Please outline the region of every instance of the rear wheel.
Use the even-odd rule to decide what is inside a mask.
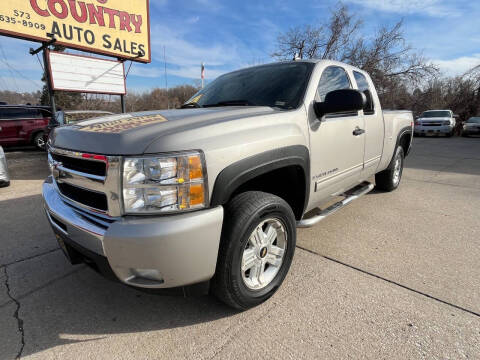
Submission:
[[[259,192],[246,192],[237,196],[225,206],[225,219],[217,265],[216,273],[212,281],[212,292],[222,301],[235,308],[243,310],[256,306],[270,298],[280,286],[288,272],[293,258],[296,244],[296,224],[294,215],[290,207],[283,199],[270,194]]]
[[[392,191],[398,188],[400,184],[403,172],[404,162],[404,151],[402,147],[398,146],[396,150],[393,158],[387,169],[375,175],[376,188],[383,191]]]
[[[33,143],[37,149],[41,150],[45,150],[44,132],[40,132],[36,134],[35,134],[34,138]]]

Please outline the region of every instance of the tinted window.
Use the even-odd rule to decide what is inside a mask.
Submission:
[[[467,122],[468,123],[475,123],[480,124],[480,117],[472,117],[474,118],[470,118]]]
[[[444,117],[451,117],[451,115],[450,111],[426,111],[428,112],[424,112],[421,117],[423,118],[427,118]]]
[[[223,102],[224,106],[233,104],[277,107],[285,109],[292,109],[298,107],[303,98],[310,75],[314,65],[313,63],[290,63],[253,67],[223,75],[204,88],[190,99],[187,103],[195,103],[201,106],[219,106]]]
[[[6,119],[10,120],[17,119],[28,119],[43,118],[39,109],[16,108],[3,108],[5,109],[0,109],[0,118],[5,120]]]
[[[358,88],[358,90],[364,93],[367,99],[367,104],[364,110],[364,114],[369,115],[374,114],[374,105],[372,93],[366,77],[362,74],[358,72],[354,71],[354,75]]]
[[[349,78],[346,72],[343,68],[335,66],[327,67],[322,74],[317,91],[317,95],[319,99],[322,103],[325,99],[325,95],[330,92],[335,90],[346,89],[351,89],[351,84]]]

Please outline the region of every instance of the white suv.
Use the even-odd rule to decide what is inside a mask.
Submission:
[[[414,134],[423,136],[428,135],[433,135],[444,134],[448,137],[453,136],[456,123],[455,116],[451,110],[430,110],[425,112],[415,121]]]

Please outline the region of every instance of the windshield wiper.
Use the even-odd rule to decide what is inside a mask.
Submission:
[[[189,102],[191,103],[183,104],[181,107],[181,109],[190,108],[202,108],[202,105],[199,104],[195,102]]]
[[[227,101],[223,101],[213,104],[207,104],[203,106],[205,107],[212,107],[231,106],[256,106],[247,100],[229,100]]]

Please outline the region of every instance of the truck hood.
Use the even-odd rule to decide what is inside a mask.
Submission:
[[[144,112],[114,115],[81,122],[74,125],[57,127],[51,136],[49,141],[51,146],[71,150],[108,155],[142,155],[151,143],[163,136],[210,125],[216,123],[249,118],[276,113],[282,110],[276,110],[270,107],[235,107],[184,109]]]

